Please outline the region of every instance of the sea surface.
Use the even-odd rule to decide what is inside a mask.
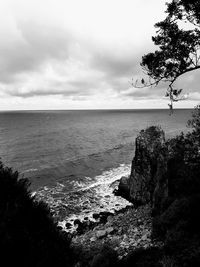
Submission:
[[[24,111],[0,112],[0,157],[4,164],[11,166],[20,172],[21,177],[28,177],[31,182],[31,190],[36,193],[36,196],[48,202],[60,222],[72,221],[82,215],[82,219],[92,217],[92,211],[98,212],[102,210],[117,210],[130,203],[120,198],[112,195],[113,190],[121,176],[127,176],[130,172],[131,163],[134,153],[134,146],[135,138],[140,130],[152,125],[160,125],[166,133],[166,138],[171,137],[176,135],[182,131],[188,131],[186,124],[191,115],[192,110],[175,110],[173,115],[169,117],[169,110],[100,110],[80,111]]]

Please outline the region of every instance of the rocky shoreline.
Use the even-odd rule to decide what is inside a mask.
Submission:
[[[113,214],[126,207],[132,205],[132,203],[119,196],[113,195],[113,191],[117,189],[119,184],[119,181],[122,175],[128,175],[130,172],[130,165],[123,164],[117,168],[113,169],[103,172],[101,176],[95,177],[95,179],[90,179],[89,184],[77,188],[73,191],[67,192],[67,185],[57,183],[56,187],[45,187],[38,190],[35,194],[36,200],[41,200],[48,204],[54,217],[58,224],[64,231],[72,233],[76,231],[78,225],[79,229],[84,228],[90,227],[95,224],[103,221],[106,216]]]
[[[157,242],[151,238],[152,221],[151,216],[151,209],[149,205],[145,205],[136,209],[132,206],[133,207],[128,207],[119,212],[114,215],[109,215],[106,219],[104,223],[100,223],[95,226],[88,229],[81,234],[77,234],[73,236],[71,246],[77,251],[81,251],[81,255],[78,256],[83,260],[84,259],[88,262],[92,260],[101,250],[103,246],[111,247],[116,253],[118,258],[121,259],[126,256],[130,252],[137,248],[146,248],[160,246],[163,244]]]
[[[164,133],[159,127],[149,127],[146,131],[141,131],[140,135],[136,138],[136,145],[135,156],[132,163],[131,174],[127,177],[122,177],[115,193],[116,196],[122,197],[135,204],[120,210],[114,214],[108,212],[104,214],[93,214],[94,218],[98,220],[98,222],[89,224],[78,221],[77,233],[72,237],[72,246],[77,251],[81,251],[79,257],[81,261],[86,258],[86,262],[91,262],[100,252],[104,246],[108,247],[115,251],[117,258],[121,259],[127,256],[130,252],[140,248],[146,249],[152,247],[161,247],[162,243],[152,240],[152,207],[155,207],[158,201],[158,196],[165,191],[165,183],[158,183],[154,176],[159,180],[165,166],[160,167],[161,163],[158,167],[159,158],[166,152],[163,149],[165,140]],[[164,151],[162,154],[156,153],[159,151]],[[154,191],[156,187],[156,195]]]
[[[79,198],[81,213],[77,216],[72,218],[68,217],[61,221],[58,221],[58,227],[67,233],[71,238],[71,249],[77,253],[78,266],[93,266],[92,262],[97,257],[102,257],[102,252],[104,249],[113,253],[118,260],[125,259],[126,261],[126,256],[139,249],[161,248],[164,244],[152,239],[152,226],[153,220],[152,215],[152,211],[159,210],[160,200],[167,195],[167,180],[162,180],[163,174],[166,170],[166,150],[164,133],[159,127],[153,126],[140,132],[136,139],[135,154],[129,175],[117,179],[113,176],[111,181],[109,180],[103,183],[98,182],[90,187],[86,195],[90,200],[89,210],[87,206],[83,206]],[[62,200],[64,192],[62,186],[56,208],[49,200],[50,207],[55,214],[60,211],[60,200]],[[65,206],[65,212],[70,206]],[[49,194],[42,194],[41,196],[47,195]],[[52,193],[49,198],[51,200]],[[94,206],[90,204],[96,203]]]

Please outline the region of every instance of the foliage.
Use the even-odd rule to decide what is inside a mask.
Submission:
[[[168,83],[168,88],[166,94],[166,96],[170,98],[171,104],[175,101],[186,99],[183,97],[179,97],[183,89],[178,89],[174,88],[174,82],[182,75],[186,73],[200,68],[200,2],[191,0],[173,0],[167,4],[166,17],[163,21],[156,23],[155,26],[157,29],[157,35],[151,39],[158,48],[155,52],[146,54],[142,58],[141,65],[144,71],[149,77],[149,82],[145,82],[142,78],[142,87],[148,86],[157,85],[162,81]],[[187,27],[182,27],[183,22],[187,23]]]
[[[53,266],[72,266],[72,259],[73,254],[70,248],[70,241],[69,237],[59,230],[55,224],[51,215],[48,207],[45,203],[36,201],[31,195],[29,188],[29,183],[27,179],[19,179],[19,174],[10,168],[6,167],[0,162],[0,247],[1,263],[5,262],[3,266]]]
[[[199,135],[200,133],[200,105],[197,105],[195,108],[195,109],[192,115],[192,120],[191,118],[188,122],[188,127],[191,127],[193,130],[193,134]]]
[[[157,139],[161,138],[162,134],[164,137],[164,132],[161,128],[160,126],[151,126],[145,129],[145,135],[149,136],[152,140],[153,141],[157,140]]]
[[[99,253],[96,255],[94,257],[91,264],[91,267],[115,267],[117,263],[117,254],[115,250],[114,250],[110,247],[108,245],[104,245]]]
[[[163,253],[161,249],[152,247],[152,248],[147,249],[139,248],[135,250],[126,257],[125,259],[120,262],[119,266],[122,267],[133,267],[131,266],[138,267],[162,267],[162,266],[160,262],[163,256]]]
[[[181,0],[177,1],[173,1],[170,3],[168,5],[167,11],[171,17],[174,17],[175,19],[179,19],[183,20],[188,21],[197,26],[200,24],[200,3],[199,1],[187,0]]]
[[[153,236],[162,239],[165,244],[165,251],[167,256],[172,256],[176,261],[176,266],[200,266],[200,231],[199,227],[200,223],[199,211],[200,203],[200,156],[199,119],[200,115],[198,106],[195,111],[192,120],[188,123],[193,127],[193,131],[185,135],[183,133],[175,138],[172,139],[167,142],[169,155],[167,171],[168,183],[168,199],[165,200],[166,204],[162,206],[162,209],[158,215],[153,219]]]
[[[164,242],[163,250],[157,251],[156,256],[152,250],[145,250],[135,251],[126,259],[122,261],[122,266],[155,266],[176,267],[183,266],[187,267],[196,266],[200,266],[200,215],[199,217],[200,205],[200,106],[197,106],[194,111],[192,119],[188,123],[192,130],[186,134],[182,133],[175,137],[166,141],[167,158],[163,159],[167,161],[167,167],[163,177],[158,177],[161,179],[167,179],[168,191],[167,197],[156,200],[162,202],[157,211],[153,213],[153,218],[152,235],[153,239],[157,239]]]
[[[154,236],[159,237],[163,239],[165,244],[165,253],[168,257],[171,256],[176,262],[176,266],[199,266],[200,262],[200,237],[199,222],[200,224],[199,215],[200,195],[193,195],[193,196],[185,198],[176,199],[161,215],[156,217],[153,224],[153,232]]]

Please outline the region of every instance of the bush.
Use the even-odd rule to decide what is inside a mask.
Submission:
[[[36,201],[29,191],[29,183],[27,179],[19,179],[19,174],[10,168],[6,167],[0,162],[0,257],[1,263],[4,262],[4,266],[39,266],[72,266],[72,256],[73,254],[70,248],[70,240],[68,236],[59,230],[54,222],[48,207],[45,203]]]
[[[163,159],[167,164],[166,171],[160,173],[159,181],[163,180],[167,187],[167,194],[163,195],[156,199],[159,205],[154,206],[152,212],[153,218],[152,237],[163,241],[164,245],[163,250],[156,248],[146,249],[140,249],[133,252],[124,260],[120,266],[148,266],[177,267],[182,266],[187,267],[196,266],[200,266],[200,215],[199,217],[200,205],[200,106],[196,107],[192,119],[187,123],[193,130],[185,134],[181,134],[165,142],[166,151],[166,155]]]
[[[110,247],[106,245],[104,245],[100,252],[96,255],[94,257],[91,264],[91,267],[115,267],[117,263],[117,254],[115,250],[114,250]]]
[[[163,205],[159,215],[155,216],[153,220],[153,236],[164,241],[165,245],[165,252],[167,256],[173,257],[176,262],[176,266],[200,266],[200,228],[199,230],[200,221],[199,215],[200,199],[200,129],[199,124],[200,118],[199,106],[195,111],[193,118],[188,124],[192,126],[193,130],[185,135],[182,133],[178,136],[166,142],[168,149],[167,175],[168,183],[168,197]]]
[[[122,267],[162,267],[161,262],[161,260],[163,256],[163,252],[161,249],[157,248],[151,248],[147,249],[139,248],[129,254],[125,259],[120,262],[119,266]]]

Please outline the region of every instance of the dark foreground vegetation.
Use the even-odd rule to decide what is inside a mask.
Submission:
[[[167,173],[166,173],[168,180],[168,196],[162,199],[160,209],[154,217],[153,224],[153,236],[163,239],[165,244],[164,248],[166,255],[174,265],[171,266],[200,266],[200,218],[199,214],[200,210],[200,110],[198,106],[193,114],[193,118],[188,123],[193,129],[193,131],[185,135],[181,134],[175,138],[170,140],[166,143],[168,150]]]
[[[36,201],[31,195],[29,191],[29,183],[27,179],[19,179],[18,172],[14,172],[11,168],[5,167],[0,161],[0,266],[28,266],[32,267],[41,266],[72,266],[72,253],[70,249],[70,241],[67,235],[59,230],[53,220],[48,207],[45,203]]]

